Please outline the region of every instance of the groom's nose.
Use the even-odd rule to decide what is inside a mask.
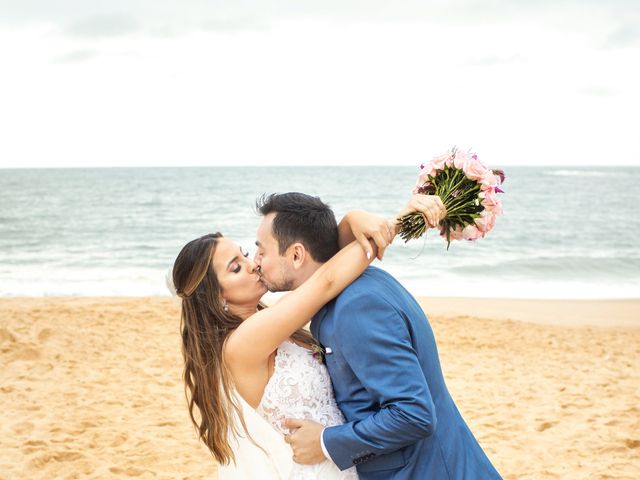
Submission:
[[[260,273],[260,266],[254,261],[249,260],[249,272],[252,273]]]

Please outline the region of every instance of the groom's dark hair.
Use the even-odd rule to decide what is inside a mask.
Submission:
[[[326,262],[339,250],[338,239],[338,229],[334,213],[328,205],[322,202],[320,198],[297,192],[262,195],[256,202],[256,207],[259,213],[264,216],[272,213],[276,213],[272,226],[272,232],[278,243],[280,255],[284,254],[289,246],[295,242],[301,242],[316,262]]]

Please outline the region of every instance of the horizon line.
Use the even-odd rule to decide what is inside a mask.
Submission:
[[[25,166],[14,167],[12,166],[0,166],[0,170],[54,170],[77,169],[121,169],[170,168],[174,169],[195,168],[228,168],[232,169],[253,168],[320,168],[324,167],[339,168],[364,167],[414,167],[418,165],[414,164],[321,164],[301,165],[279,164],[268,165],[250,164],[245,165],[129,165],[107,166],[102,165],[92,166]],[[612,164],[609,163],[605,164],[583,164],[579,165],[569,164],[544,164],[540,165],[528,164],[517,165],[509,164],[496,164],[499,166],[511,167],[541,168],[545,167],[560,168],[576,168],[580,169],[587,168],[640,168],[640,164],[636,165]]]

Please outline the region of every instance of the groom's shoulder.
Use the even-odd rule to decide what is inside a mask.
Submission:
[[[386,322],[391,316],[395,316],[399,319],[407,312],[413,312],[416,301],[406,289],[390,274],[382,269],[370,266],[335,299],[330,314],[336,318],[349,318],[349,322],[336,322],[337,327],[344,335],[348,331],[353,333],[366,326],[377,318],[384,318]],[[395,325],[405,325],[402,322],[398,323],[391,322]],[[389,323],[387,328],[395,328]],[[358,312],[365,314],[359,315]]]
[[[380,268],[369,266],[366,270],[339,295],[337,299],[339,303],[343,303],[355,297],[361,297],[384,298],[396,295],[402,291],[406,292],[396,279],[392,275]]]

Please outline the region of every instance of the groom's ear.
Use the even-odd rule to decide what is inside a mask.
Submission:
[[[290,247],[290,252],[292,263],[294,269],[298,269],[302,267],[307,257],[308,253],[302,243],[293,243]]]

